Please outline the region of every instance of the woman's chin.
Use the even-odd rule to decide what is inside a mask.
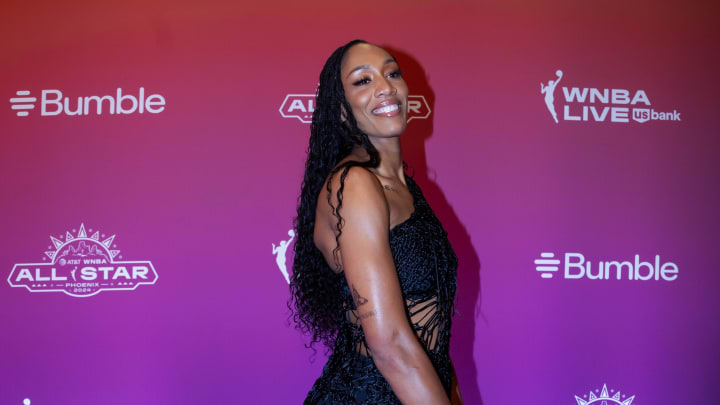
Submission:
[[[399,118],[394,120],[390,121],[383,122],[382,125],[375,125],[371,131],[365,131],[368,135],[372,135],[382,137],[389,137],[398,136],[404,132],[407,124],[404,118],[397,117]]]

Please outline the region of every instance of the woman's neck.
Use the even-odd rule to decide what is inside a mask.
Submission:
[[[377,168],[371,169],[378,175],[390,179],[398,180],[404,184],[404,172],[401,147],[399,137],[382,138],[370,137],[371,142],[378,152],[380,157],[380,163]],[[355,146],[352,154],[363,161],[369,160],[369,155],[365,149],[360,146]]]

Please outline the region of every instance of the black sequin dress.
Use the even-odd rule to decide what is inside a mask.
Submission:
[[[391,229],[389,241],[406,305],[408,318],[434,367],[449,397],[451,386],[451,366],[449,352],[450,331],[456,290],[457,258],[447,238],[447,234],[427,203],[419,187],[411,177],[405,175],[407,185],[414,199],[414,211],[409,218]],[[350,308],[342,319],[336,344],[321,374],[306,397],[304,404],[401,404],[392,389],[375,365],[364,338],[364,334],[355,316],[355,305],[346,279],[342,277],[343,295],[346,307]]]

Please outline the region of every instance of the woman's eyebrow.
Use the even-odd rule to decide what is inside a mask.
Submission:
[[[354,68],[350,71],[346,77],[347,77],[354,72],[358,70],[367,69],[371,68],[370,67],[370,65],[361,65]],[[393,58],[388,58],[390,59],[385,60],[383,64],[385,64],[383,65],[390,63],[395,62],[397,61]]]

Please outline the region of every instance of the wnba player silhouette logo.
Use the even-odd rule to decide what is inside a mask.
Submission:
[[[563,76],[563,72],[560,70],[556,71],[557,80],[549,80],[546,87],[541,81],[541,94],[545,94],[544,100],[548,109],[556,123],[558,123],[557,115],[554,106],[554,96],[553,94],[557,85]]]
[[[287,241],[283,240],[279,242],[279,247],[272,243],[272,252],[276,257],[276,263],[284,277],[289,285],[289,275],[287,271],[286,264],[286,252],[288,247],[295,236],[295,233],[293,229],[289,229],[288,234],[290,237]]]

